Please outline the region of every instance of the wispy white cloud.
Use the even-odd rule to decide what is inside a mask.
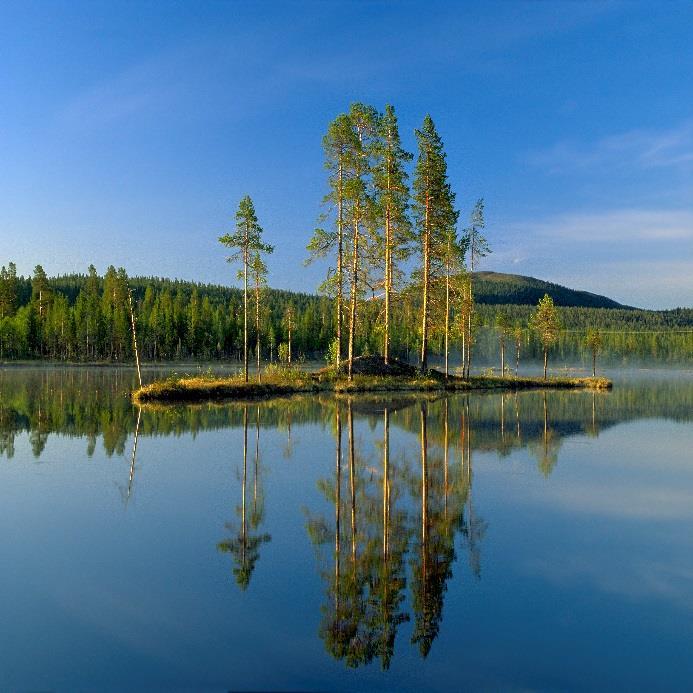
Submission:
[[[466,72],[508,70],[513,52],[527,44],[582,27],[614,9],[615,3],[556,3],[549,5],[522,3],[487,16],[464,12],[444,2],[434,3],[423,17],[418,3],[400,3],[373,22],[364,22],[356,35],[343,14],[353,14],[353,9],[317,3],[309,17],[292,16],[291,31],[303,39],[287,48],[284,34],[269,25],[256,26],[251,35],[229,26],[172,45],[82,90],[62,110],[63,120],[80,125],[109,125],[119,120],[152,112],[198,111],[208,105],[213,109],[246,109],[254,98],[273,98],[297,85],[355,86],[361,89],[380,84],[405,71],[415,76],[445,64]],[[335,38],[325,47],[317,38],[327,26],[331,27]],[[417,41],[420,50],[412,52],[408,47]]]
[[[158,76],[159,71],[154,64],[145,64],[125,71],[112,78],[90,88],[78,95],[63,108],[60,115],[64,122],[76,124],[82,126],[94,124],[109,125],[124,118],[163,108],[176,100],[177,90],[174,85]]]
[[[625,304],[656,308],[669,308],[693,305],[693,210],[679,209],[647,209],[625,208],[585,212],[571,212],[530,220],[521,220],[505,224],[501,243],[497,244],[486,264],[495,270],[535,276],[569,286],[607,295]]]
[[[257,103],[268,99],[281,89],[281,79],[276,59],[276,51],[271,48],[261,54],[249,50],[248,37],[236,37],[232,40],[222,40],[214,37],[198,44],[193,41],[168,48],[130,65],[75,94],[59,111],[58,116],[62,123],[82,128],[108,126],[131,117],[136,119],[151,115],[167,117],[176,115],[184,119],[201,115],[223,113],[225,117],[236,114],[250,114]]]
[[[528,232],[541,244],[553,239],[577,243],[641,241],[693,240],[693,210],[667,210],[626,208],[593,212],[572,212],[537,221],[522,221],[511,225],[514,231],[523,235]]]
[[[524,570],[531,575],[538,575],[551,582],[560,586],[587,583],[605,593],[625,599],[634,600],[657,598],[688,610],[693,610],[693,598],[691,594],[691,584],[693,584],[693,568],[689,561],[683,565],[671,564],[635,556],[631,553],[616,561],[594,561],[593,556],[566,555],[557,561],[554,555],[551,560],[539,559],[527,562]]]
[[[594,142],[560,141],[550,148],[530,153],[528,157],[529,163],[551,172],[569,172],[581,169],[605,166],[626,169],[634,167],[641,169],[664,168],[693,166],[693,120],[687,120],[677,126],[669,129],[661,130],[636,129],[604,137]]]
[[[624,483],[606,488],[598,487],[593,484],[577,482],[554,491],[547,502],[566,512],[633,520],[652,519],[662,520],[677,519],[690,519],[693,515],[693,494],[685,489],[664,486],[652,488],[641,485]]]

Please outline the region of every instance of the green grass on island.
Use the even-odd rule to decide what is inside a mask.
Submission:
[[[138,404],[153,402],[186,402],[220,400],[245,400],[314,392],[350,393],[412,391],[428,392],[437,391],[460,391],[498,389],[513,390],[537,388],[566,389],[611,389],[612,381],[603,377],[528,377],[484,375],[464,379],[454,375],[447,376],[433,368],[424,374],[414,367],[392,358],[388,365],[379,357],[360,357],[353,360],[353,379],[348,381],[345,364],[340,369],[329,367],[312,373],[295,366],[291,367],[272,365],[263,370],[260,383],[252,373],[249,382],[245,382],[242,374],[229,377],[219,377],[212,374],[173,376],[148,384],[133,392],[133,400]]]

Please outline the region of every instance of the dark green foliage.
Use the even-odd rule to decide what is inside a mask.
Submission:
[[[9,262],[7,269],[4,265],[0,270],[0,318],[13,315],[16,309],[18,298],[18,282],[15,263]]]
[[[547,293],[552,297],[556,306],[568,306],[602,308],[615,308],[626,309],[630,308],[606,297],[584,291],[579,291],[567,288],[560,285],[525,276],[492,272],[473,272],[474,297],[479,303],[492,304],[517,304],[536,305],[541,298]]]
[[[451,229],[455,228],[459,214],[455,207],[455,194],[452,190],[448,180],[446,156],[442,140],[436,129],[431,116],[427,115],[420,130],[416,130],[418,145],[418,154],[413,185],[413,211],[417,240],[420,247],[420,275],[416,278],[420,282],[422,299],[421,308],[421,353],[420,364],[423,371],[427,370],[432,311],[432,286],[436,278],[444,275],[444,261]]]
[[[125,304],[118,305],[106,296],[118,280],[118,272],[108,271],[108,282],[91,267],[88,275],[68,275],[47,279],[52,300],[42,321],[36,302],[32,302],[31,279],[17,276],[15,313],[0,318],[0,359],[44,359],[88,362],[109,360],[129,361],[133,358],[132,343]],[[242,289],[150,277],[135,277],[127,280],[133,291],[141,354],[145,361],[193,359],[200,360],[242,358]],[[656,311],[621,308],[561,307],[558,298],[556,302],[562,328],[555,350],[556,360],[588,357],[584,344],[587,329],[599,329],[604,340],[603,355],[605,361],[617,357],[621,362],[652,357],[662,363],[693,358],[693,308]],[[329,297],[271,289],[263,289],[263,327],[276,345],[289,340],[284,315],[289,304],[293,305],[292,354],[322,360],[336,334],[334,303]],[[494,316],[502,309],[511,323],[526,324],[534,307],[514,304],[517,293],[488,295],[481,284],[476,311],[482,325],[475,348],[479,362],[497,362],[499,346]],[[414,291],[392,313],[392,356],[415,362],[419,343],[419,298]],[[381,343],[372,336],[378,333],[382,302],[368,300],[361,306],[356,349],[378,353]],[[538,345],[527,330],[522,347],[522,360],[540,356]],[[433,354],[443,354],[443,336],[435,334],[430,345]],[[269,358],[271,345],[266,337],[263,358]],[[452,342],[453,365],[458,344]]]

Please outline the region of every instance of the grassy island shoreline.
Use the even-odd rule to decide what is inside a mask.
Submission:
[[[575,389],[606,390],[612,388],[612,381],[604,377],[557,377],[473,376],[467,379],[452,375],[448,377],[435,369],[422,374],[412,367],[400,363],[388,368],[359,368],[350,382],[339,370],[333,368],[315,372],[309,372],[296,368],[280,368],[269,370],[263,375],[261,382],[244,382],[243,376],[221,377],[206,375],[173,377],[156,381],[134,391],[131,398],[138,405],[149,403],[174,403],[231,400],[266,399],[305,393],[334,393],[338,394],[404,392],[460,392],[478,390]]]

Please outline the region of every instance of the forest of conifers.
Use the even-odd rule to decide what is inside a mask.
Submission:
[[[600,296],[578,291],[579,304],[569,308],[570,290],[529,278],[478,273],[479,262],[492,251],[484,236],[484,199],[476,201],[465,227],[458,226],[461,213],[449,181],[443,141],[429,115],[416,131],[417,157],[402,148],[395,109],[388,104],[382,113],[368,104],[356,103],[330,123],[323,140],[328,189],[319,225],[307,247],[307,261],[325,261],[329,265],[320,296],[267,289],[268,259],[275,248],[266,243],[252,199],[247,195],[240,200],[234,230],[218,239],[231,253],[226,259],[239,266],[243,290],[152,278],[128,278],[124,270],[110,267],[102,278],[92,265],[87,274],[49,279],[40,264],[31,279],[19,278],[12,262],[0,271],[0,359],[47,359],[75,361],[124,361],[133,358],[133,322],[137,325],[140,353],[144,361],[244,359],[246,381],[251,350],[260,366],[260,359],[323,358],[347,367],[350,379],[354,357],[379,353],[387,365],[390,353],[428,369],[429,356],[442,355],[448,375],[448,356],[461,351],[463,370],[468,376],[473,350],[476,364],[494,358],[499,346],[516,360],[543,353],[545,367],[548,350],[564,355],[584,352],[588,329],[596,349],[624,358],[686,359],[693,353],[693,308],[661,312],[632,310]]]
[[[130,361],[133,357],[124,272],[110,269],[103,278],[94,271],[89,274],[47,278],[39,272],[36,278],[15,277],[13,300],[8,302],[7,276],[0,285],[0,351],[3,359],[40,359],[76,361]],[[242,353],[242,293],[240,289],[153,278],[136,277],[128,279],[135,301],[140,349],[145,360],[191,360],[241,359]],[[586,329],[594,326],[604,330],[607,349],[626,358],[651,357],[670,361],[692,355],[693,334],[674,330],[693,329],[693,309],[658,311],[575,307],[558,307],[564,329],[557,348],[560,353],[579,353]],[[266,332],[263,358],[277,358],[277,345],[288,340],[285,312],[290,304],[295,312],[292,340],[295,355],[322,360],[334,336],[333,300],[327,297],[266,288],[263,297],[263,325]],[[488,363],[498,351],[495,317],[500,310],[525,326],[534,306],[515,304],[516,297],[509,292],[492,297],[508,304],[477,304],[477,310],[485,327],[479,331],[478,357]],[[417,345],[414,341],[416,310],[414,305],[408,312],[403,311],[393,325],[393,354],[416,357]],[[377,304],[365,302],[357,347],[360,352],[377,353],[381,337]],[[540,352],[527,329],[521,357],[537,356]],[[434,353],[442,345],[433,342]]]

